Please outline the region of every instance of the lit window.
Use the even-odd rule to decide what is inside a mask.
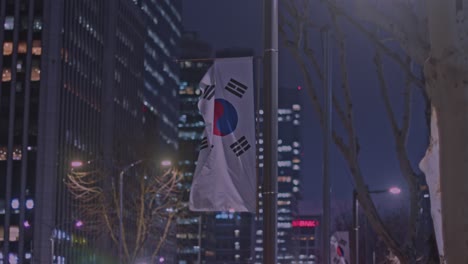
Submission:
[[[29,209],[33,209],[34,207],[34,201],[32,199],[28,199],[26,202],[26,208]]]
[[[27,52],[27,46],[26,42],[20,42],[18,45],[18,53],[23,54]]]
[[[297,111],[301,110],[301,106],[297,104],[294,104],[292,107],[293,110]]]
[[[7,16],[5,19],[4,25],[4,29],[7,30],[13,30],[14,26],[14,17],[10,16]]]
[[[2,81],[5,82],[10,81],[11,79],[11,71],[8,69],[3,69],[2,76]]]
[[[240,243],[239,242],[235,242],[235,249],[238,250],[240,249]]]
[[[36,31],[41,31],[42,29],[42,22],[40,18],[35,18],[33,22],[33,31],[38,32]]]
[[[35,55],[41,55],[42,53],[41,40],[33,40],[32,45],[32,54]]]
[[[13,47],[12,42],[4,42],[3,47],[3,55],[11,55],[12,53]]]
[[[19,200],[15,198],[15,200],[14,198],[11,202],[11,207],[14,209],[18,209],[19,207]]]
[[[39,67],[33,67],[31,74],[31,81],[39,81],[40,79],[40,71]]]
[[[291,177],[289,176],[278,176],[278,182],[291,182]]]

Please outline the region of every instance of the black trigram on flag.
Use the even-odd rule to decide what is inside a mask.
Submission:
[[[204,137],[201,142],[200,146],[200,150],[202,150],[208,147],[208,141],[207,137]]]
[[[210,85],[206,87],[204,91],[203,98],[209,100],[214,96],[215,92],[215,85]]]
[[[238,157],[248,150],[251,146],[250,145],[246,139],[245,136],[243,136],[237,141],[230,145],[230,147],[233,151],[236,156]]]
[[[225,88],[227,90],[233,94],[241,98],[243,98],[242,97],[248,88],[247,86],[243,84],[238,81],[231,78]]]

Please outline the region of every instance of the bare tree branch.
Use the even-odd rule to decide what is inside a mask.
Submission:
[[[172,220],[182,207],[180,200],[180,192],[178,185],[182,179],[182,175],[177,170],[169,169],[159,175],[153,175],[147,176],[147,170],[143,173],[136,172],[131,181],[126,182],[126,188],[123,211],[120,211],[119,201],[125,193],[120,193],[118,187],[115,183],[117,177],[98,171],[74,171],[68,174],[65,182],[72,197],[78,201],[77,209],[83,219],[94,219],[96,223],[92,229],[99,233],[105,230],[116,247],[122,242],[126,262],[133,263],[144,252],[151,250],[151,255],[157,255],[166,238],[172,224]],[[119,238],[119,219],[123,219],[123,235]],[[110,180],[110,186],[106,189],[101,187]],[[87,224],[84,228],[91,230],[91,225]],[[159,223],[165,223],[163,227]],[[159,245],[156,249],[155,244]]]
[[[340,16],[344,18],[353,25],[361,32],[367,37],[380,49],[389,57],[393,59],[399,66],[407,72],[411,72],[411,70],[408,66],[404,59],[399,56],[398,53],[387,47],[375,33],[369,30],[363,25],[345,11],[333,3],[329,0],[325,0],[325,2],[331,9],[333,13]],[[415,83],[418,87],[423,88],[424,84],[422,80],[417,77],[413,74],[410,75],[411,81]]]

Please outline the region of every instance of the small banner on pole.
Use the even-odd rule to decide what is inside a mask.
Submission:
[[[349,236],[349,233],[346,231],[337,231],[331,236],[330,241],[331,250],[330,251],[330,262],[333,264],[349,264],[350,262]]]

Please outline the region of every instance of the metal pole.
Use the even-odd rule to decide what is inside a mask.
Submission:
[[[119,222],[119,263],[122,264],[123,250],[123,202],[123,175],[125,171],[125,169],[120,172],[119,177],[119,209],[120,213]]]
[[[355,233],[354,237],[355,253],[355,264],[359,264],[359,202],[357,196],[357,192],[355,189],[353,192],[353,226]]]
[[[202,217],[200,214],[198,222],[198,247],[199,249],[197,259],[197,263],[200,264],[201,264],[201,246],[202,238],[201,240],[202,226]]]
[[[322,37],[323,43],[325,76],[324,85],[324,111],[323,111],[325,123],[323,138],[323,189],[322,187],[323,195],[323,235],[322,239],[323,255],[324,264],[330,263],[330,195],[331,189],[329,167],[330,137],[332,126],[332,69],[330,39],[330,34],[329,29],[325,29],[324,33]]]
[[[278,0],[265,0],[264,3],[264,96],[264,121],[265,148],[264,165],[264,186],[262,196],[264,200],[263,237],[264,245],[263,258],[263,262],[267,264],[272,264],[276,263],[277,255],[277,192],[278,188],[277,179],[277,164],[278,116],[277,112],[278,106]]]
[[[138,160],[134,162],[122,169],[119,175],[119,208],[120,212],[119,223],[119,263],[121,264],[123,263],[122,259],[123,255],[123,235],[124,233],[123,228],[124,230],[123,223],[123,219],[124,215],[123,210],[123,178],[124,174],[127,170],[144,161],[143,158],[142,160]]]

